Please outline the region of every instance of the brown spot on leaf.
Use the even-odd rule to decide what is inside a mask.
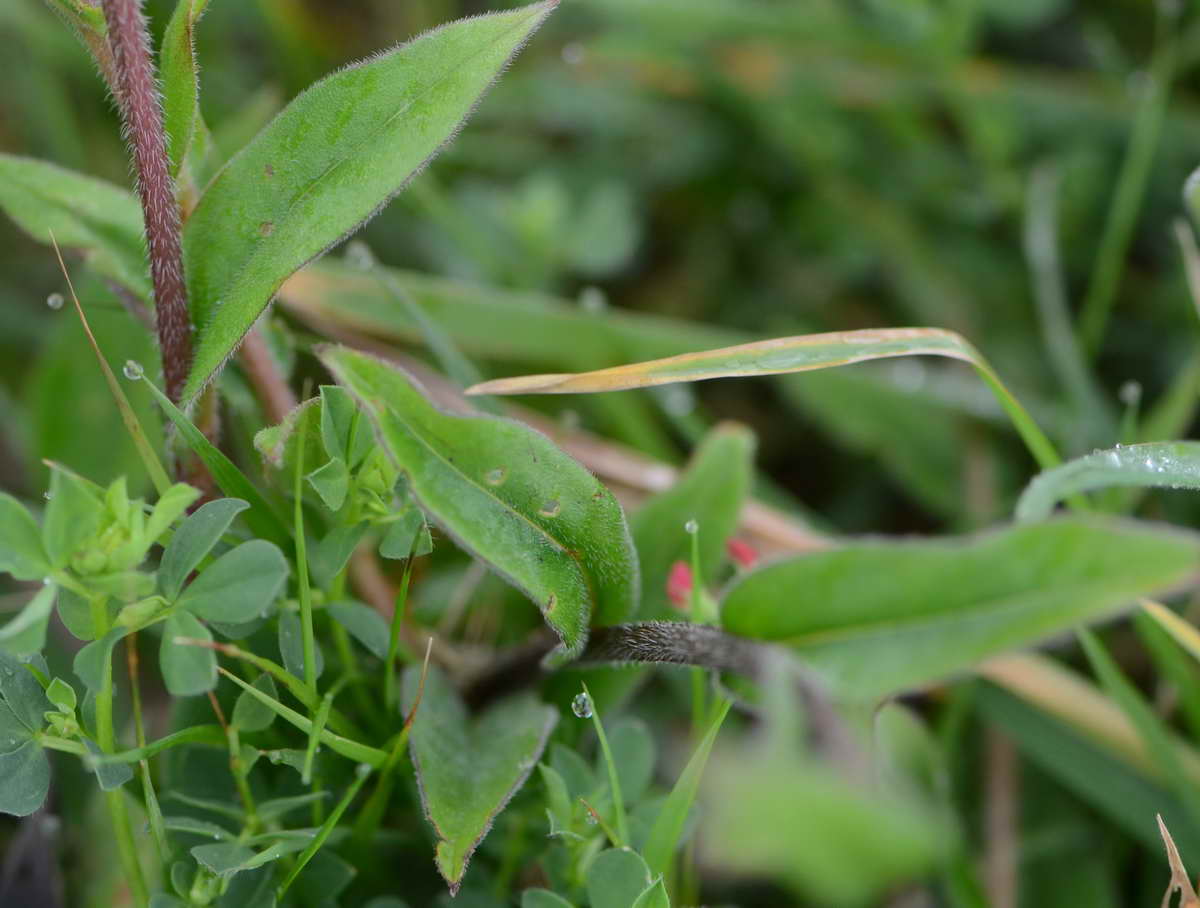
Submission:
[[[274,225],[272,221],[265,221],[260,224],[259,231],[260,236],[265,237],[269,236],[273,233]]]
[[[266,177],[270,178],[275,175],[275,170],[272,165],[268,163],[265,167],[264,172]]]

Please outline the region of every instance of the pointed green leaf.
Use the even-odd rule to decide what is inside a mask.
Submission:
[[[642,604],[640,618],[664,618],[674,613],[667,596],[667,581],[672,565],[681,560],[690,564],[692,538],[683,528],[688,521],[695,520],[699,530],[700,567],[706,581],[712,581],[725,557],[725,544],[735,531],[751,484],[755,439],[746,428],[727,423],[713,430],[696,450],[687,469],[671,488],[651,498],[631,519],[632,531],[642,570]]]
[[[49,789],[50,775],[49,760],[41,747],[33,741],[27,741],[15,750],[0,754],[0,812],[18,816],[27,816],[39,808],[44,802]]]
[[[165,686],[172,696],[192,696],[208,692],[215,688],[217,679],[217,663],[215,651],[202,646],[178,644],[174,641],[178,637],[211,641],[212,637],[208,628],[187,611],[177,611],[167,619],[164,626],[160,652],[160,666]]]
[[[1142,596],[1195,583],[1200,565],[1200,535],[1155,525],[1096,519],[1073,518],[1005,529],[965,539],[862,542],[770,565],[743,577],[729,590],[722,607],[722,623],[731,633],[789,644],[848,696],[872,698],[920,685],[967,669],[989,655],[1031,644],[1084,623],[1108,616]]]
[[[40,530],[32,517],[16,499],[4,493],[0,493],[0,572],[8,573],[18,580],[32,580],[45,578],[51,570],[48,557],[43,548]]]
[[[1076,494],[1113,486],[1185,489],[1200,490],[1200,442],[1179,441],[1129,445],[1085,455],[1043,472],[1032,480],[1021,495],[1016,508],[1016,519],[1021,522],[1030,522],[1044,519],[1050,515],[1056,503]]]
[[[484,92],[555,5],[553,0],[517,9],[476,17],[445,25],[391,51],[335,73],[303,92],[215,177],[189,219],[184,232],[185,261],[195,321],[202,327],[185,399],[192,398],[233,351],[285,279],[371,217],[452,137]]]
[[[357,468],[370,450],[374,441],[369,422],[358,407],[353,398],[346,390],[336,385],[323,385],[320,389],[321,412],[320,435],[328,457],[339,459],[350,469]]]
[[[205,129],[200,116],[198,70],[194,52],[194,28],[208,6],[208,0],[179,0],[164,34],[160,54],[160,69],[162,89],[163,127],[166,134],[171,173],[176,177],[180,172],[186,155],[198,130]]]
[[[345,464],[340,458],[334,458],[307,475],[307,480],[330,511],[337,511],[343,506],[349,485],[349,474]]]
[[[320,355],[328,368],[363,403],[391,456],[408,477],[413,494],[423,509],[457,541],[523,591],[540,606],[548,623],[561,636],[566,654],[578,653],[584,645],[593,613],[598,624],[617,623],[630,615],[637,600],[637,564],[622,510],[612,495],[585,469],[540,434],[520,424],[490,416],[456,416],[435,408],[407,374],[371,357],[342,348],[325,348]]]
[[[249,507],[247,502],[232,497],[206,502],[186,519],[175,532],[163,553],[158,573],[158,583],[163,597],[172,602],[180,593],[187,578],[216,544],[238,514]]]
[[[40,683],[24,662],[5,652],[0,651],[0,697],[8,706],[17,719],[32,733],[41,730],[45,724],[44,713],[52,708]]]
[[[111,184],[37,160],[0,153],[0,207],[35,241],[49,245],[51,231],[61,247],[81,250],[94,270],[147,300],[152,297],[144,251],[142,211],[135,197],[127,191]]]
[[[410,508],[389,525],[379,545],[379,554],[385,558],[398,560],[426,555],[432,551],[432,541],[429,529],[422,512],[416,508]]]
[[[110,664],[113,649],[120,640],[132,631],[129,627],[115,626],[101,638],[90,643],[78,651],[73,662],[73,671],[84,683],[89,691],[95,692],[103,688],[106,669]]]
[[[410,747],[424,810],[438,837],[436,864],[453,893],[458,891],[470,857],[512,795],[520,788],[539,758],[559,716],[555,710],[526,695],[506,700],[471,718],[457,693],[437,669],[431,669],[426,678],[423,695],[411,732]],[[406,710],[415,702],[421,669],[414,665],[405,672],[404,687]]]
[[[206,620],[235,623],[248,621],[264,613],[280,593],[288,575],[288,563],[279,548],[266,540],[256,539],[242,544],[221,556],[197,576],[178,598],[179,606]]]
[[[347,563],[369,526],[365,522],[350,526],[339,526],[330,531],[309,553],[309,567],[312,577],[319,588],[330,588]]]

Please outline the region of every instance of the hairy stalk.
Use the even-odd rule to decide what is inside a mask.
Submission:
[[[182,264],[179,213],[167,157],[161,107],[145,22],[141,12],[141,0],[102,0],[115,67],[117,99],[137,174],[138,191],[143,210],[151,276],[154,290],[156,322],[167,394],[173,402],[179,402],[191,363],[191,327]]]

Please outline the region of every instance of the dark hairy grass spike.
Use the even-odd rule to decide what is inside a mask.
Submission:
[[[101,0],[116,72],[116,94],[126,137],[134,159],[139,197],[143,208],[147,246],[155,300],[155,315],[167,394],[173,402],[179,402],[192,360],[191,329],[182,264],[179,212],[167,159],[161,104],[140,0]]]

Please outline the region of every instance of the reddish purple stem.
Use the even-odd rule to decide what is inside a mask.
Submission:
[[[141,0],[102,0],[115,67],[117,98],[136,169],[139,195],[142,204],[155,303],[155,313],[167,396],[178,403],[192,362],[191,329],[182,265],[179,212],[169,168],[160,102],[145,21],[141,12]]]

